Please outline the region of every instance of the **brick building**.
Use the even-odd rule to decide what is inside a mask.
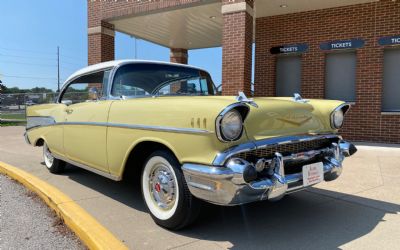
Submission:
[[[206,0],[128,0],[112,1],[88,0],[88,63],[91,64],[114,59],[114,33],[118,31],[170,48],[170,58],[171,62],[188,63],[188,50],[193,49],[222,46],[222,89],[224,95],[236,95],[239,90],[251,94],[251,77],[254,72],[254,96],[286,96],[298,92],[305,98],[316,98],[339,99],[353,103],[353,107],[347,117],[342,134],[349,139],[361,141],[400,143],[400,0],[394,0]],[[252,73],[252,53],[255,54],[255,67]],[[251,49],[255,42],[255,51]]]

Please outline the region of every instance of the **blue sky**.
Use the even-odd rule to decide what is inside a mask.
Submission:
[[[59,1],[49,0],[26,1],[0,0],[0,80],[9,87],[16,86],[20,88],[45,87],[53,89],[57,89],[57,46],[60,46],[60,77],[62,82],[73,72],[87,65],[87,6],[86,1],[78,0]],[[221,83],[222,51],[221,47],[208,49],[194,50],[189,51],[189,63],[204,68],[210,72],[216,84]],[[169,49],[141,40],[137,40],[137,59],[169,61]],[[116,32],[116,59],[134,58],[134,39],[127,35]]]

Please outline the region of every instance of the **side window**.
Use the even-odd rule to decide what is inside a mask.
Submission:
[[[142,96],[151,95],[149,94],[151,83],[157,79],[157,75],[150,72],[151,66],[143,65],[125,65],[118,69],[115,75],[113,84],[111,92],[111,95],[116,97],[129,96]]]
[[[69,104],[74,104],[89,101],[101,100],[106,98],[107,89],[110,71],[111,70],[102,71],[82,76],[76,79],[68,85],[68,86],[64,91],[61,98],[61,102]],[[93,93],[97,91],[97,96]]]
[[[89,100],[89,84],[87,83],[74,83],[70,85],[69,85],[65,91],[61,99],[62,102],[68,104],[73,104],[83,102]]]
[[[156,95],[208,95],[208,90],[207,79],[204,79],[200,77],[192,77],[194,78],[178,80],[169,83],[164,86],[159,90],[157,91]]]

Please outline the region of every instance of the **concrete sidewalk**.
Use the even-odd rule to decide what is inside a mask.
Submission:
[[[338,180],[328,183],[322,183],[305,191],[292,194],[277,203],[261,202],[238,207],[221,207],[210,205],[203,207],[199,220],[190,228],[177,232],[171,232],[156,226],[145,210],[140,191],[139,186],[128,181],[115,182],[70,165],[64,175],[50,175],[42,163],[41,148],[34,148],[25,144],[23,137],[24,127],[1,127],[0,132],[0,160],[21,168],[48,182],[63,191],[130,247],[137,249],[205,249],[335,249],[396,249],[400,244],[400,161],[400,147],[359,146],[359,152],[345,161],[344,172]]]

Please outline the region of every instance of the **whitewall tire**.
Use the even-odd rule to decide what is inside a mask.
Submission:
[[[200,209],[200,201],[191,195],[188,189],[183,175],[180,168],[180,164],[172,154],[167,151],[161,150],[153,153],[145,162],[142,173],[141,180],[141,187],[144,201],[154,221],[158,224],[166,228],[176,230],[184,227],[194,221],[198,214]]]
[[[44,143],[43,146],[43,157],[45,165],[50,172],[56,174],[63,172],[63,171],[65,167],[65,162],[61,161],[62,160],[57,159],[52,155],[51,151],[48,146],[47,143]]]

